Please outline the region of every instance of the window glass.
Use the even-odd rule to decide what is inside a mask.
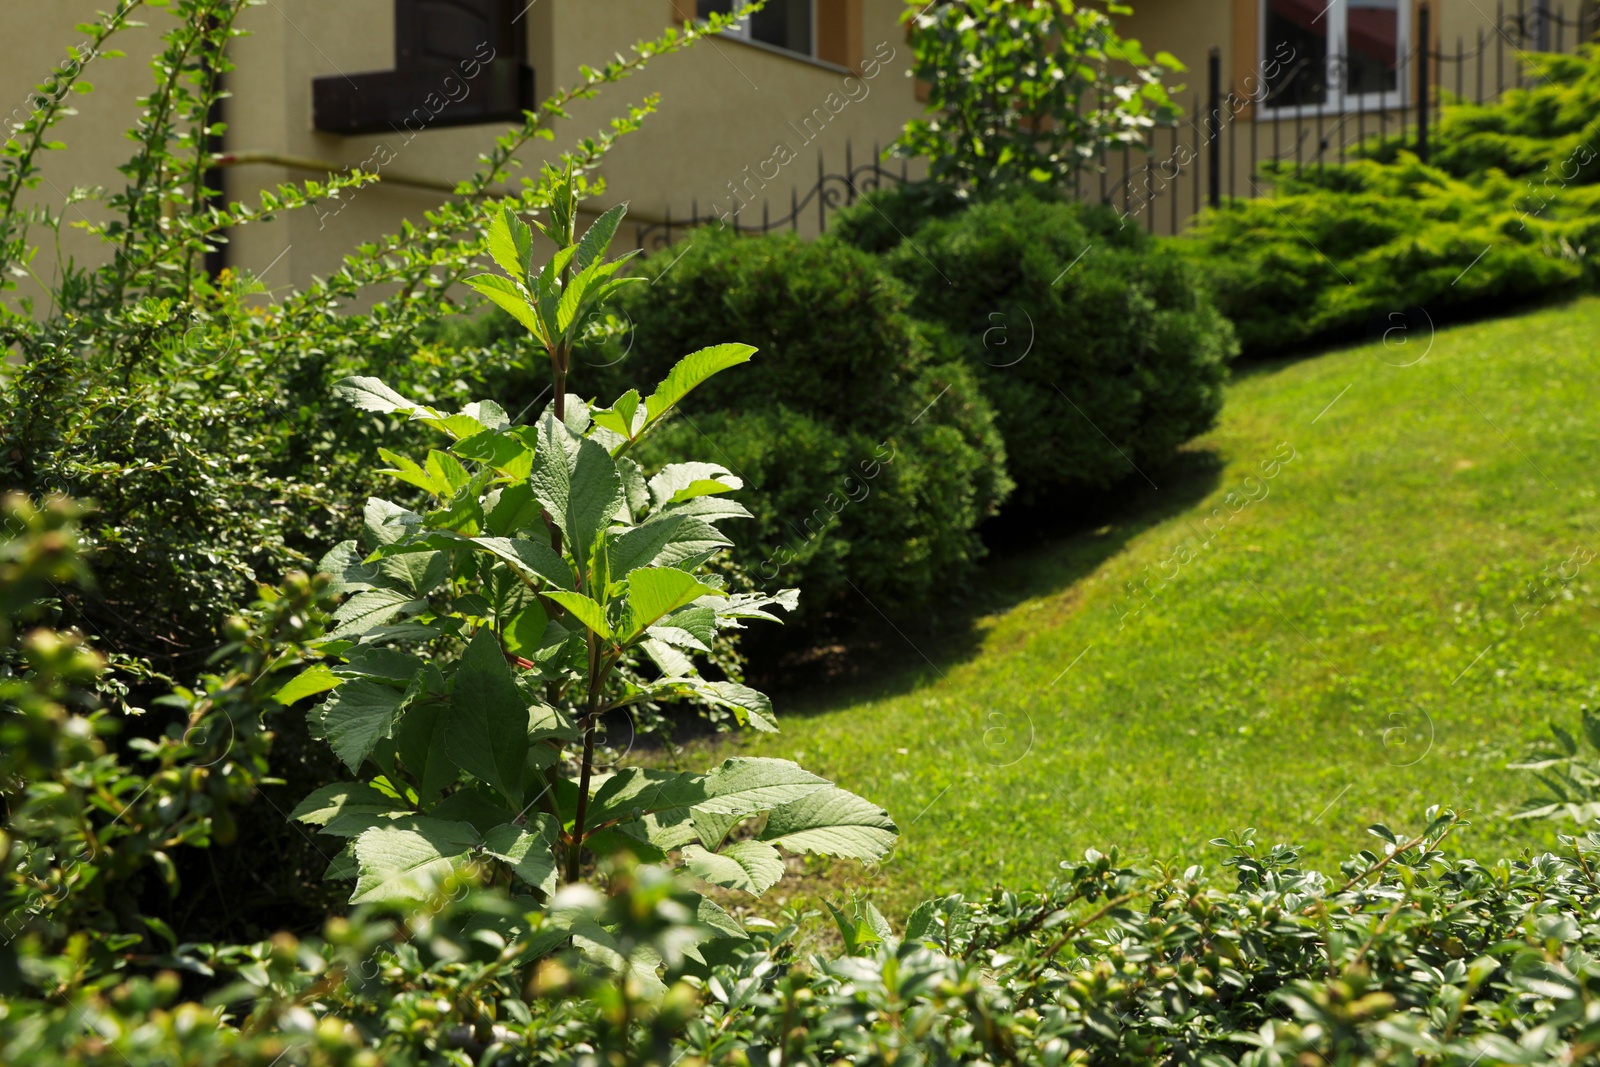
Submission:
[[[728,31],[731,35],[806,55],[813,55],[812,24],[812,0],[769,0],[760,11]],[[714,14],[726,14],[735,9],[736,0],[697,0],[697,13],[702,19]]]
[[[752,16],[750,30],[752,39],[807,55],[812,53],[811,30],[811,0],[770,0],[763,8]]]
[[[1322,0],[1265,0],[1265,59],[1292,58],[1268,67],[1266,105],[1270,107],[1288,107],[1325,104],[1328,100],[1327,69],[1330,7]]]
[[[1398,86],[1399,19],[1398,0],[1348,0],[1347,15],[1347,32],[1349,73],[1347,91],[1353,93],[1393,92]]]

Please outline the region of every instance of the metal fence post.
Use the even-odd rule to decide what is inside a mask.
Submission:
[[[1208,60],[1209,100],[1207,125],[1208,129],[1209,203],[1212,208],[1219,208],[1221,199],[1221,116],[1220,112],[1221,78],[1221,65],[1220,50],[1216,47],[1211,47]]]
[[[1419,8],[1419,35],[1416,85],[1417,97],[1417,120],[1416,147],[1418,158],[1425,163],[1428,159],[1428,98],[1429,90],[1428,67],[1430,40],[1430,7],[1424,2]]]

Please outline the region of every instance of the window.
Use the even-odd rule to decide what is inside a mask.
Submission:
[[[1406,90],[1401,72],[1406,60],[1409,30],[1407,12],[1398,0],[1263,0],[1262,33],[1262,77],[1267,89],[1263,105],[1269,109],[1347,110],[1401,106]]]
[[[410,135],[425,128],[520,120],[524,110],[534,107],[534,72],[526,65],[525,26],[517,14],[527,6],[514,0],[395,0],[395,70],[323,77],[313,81],[313,123],[318,131],[345,134],[397,132]]]
[[[762,9],[725,32],[731,36],[808,56],[815,56],[814,0],[769,0]],[[740,0],[697,0],[697,15],[702,19],[714,14],[727,14],[737,6]]]

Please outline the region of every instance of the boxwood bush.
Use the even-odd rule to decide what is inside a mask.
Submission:
[[[848,244],[875,254],[887,253],[929,221],[958,214],[970,204],[970,198],[949,185],[930,181],[915,181],[895,184],[868,193],[855,203],[838,211],[829,221],[829,232]]]
[[[1105,487],[1165,462],[1184,441],[1211,427],[1220,408],[1228,361],[1236,350],[1232,329],[1213,305],[1191,266],[1173,248],[1119,222],[1108,209],[1050,202],[1025,195],[981,204],[948,218],[932,220],[887,255],[887,267],[913,291],[915,314],[944,328],[992,403],[1021,500],[1061,502],[1058,494]]]
[[[669,454],[722,464],[754,490],[746,496],[757,522],[729,526],[736,561],[759,582],[803,587],[801,610],[811,619],[857,590],[887,611],[923,602],[940,579],[958,578],[982,553],[976,530],[1009,493],[1006,456],[993,413],[970,372],[906,311],[907,295],[873,257],[831,238],[806,243],[792,237],[746,238],[707,229],[697,232],[683,248],[651,257],[640,269],[650,283],[625,289],[620,302],[631,329],[606,352],[589,353],[590,363],[611,363],[611,373],[632,379],[665,372],[671,353],[704,345],[713,336],[738,336],[763,352],[736,389],[712,381],[687,404],[686,414],[640,453],[647,463]]]

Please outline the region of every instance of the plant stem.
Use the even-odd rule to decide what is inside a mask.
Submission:
[[[590,682],[586,709],[583,719],[584,741],[577,801],[573,829],[568,848],[567,882],[577,882],[581,872],[581,856],[586,825],[590,786],[594,761],[595,729],[600,693],[601,678],[598,669],[598,652],[593,633],[589,637],[589,654]]]
[[[564,423],[566,386],[568,374],[569,347],[564,344],[559,344],[551,350],[553,374],[554,404],[554,412],[556,420]]]

